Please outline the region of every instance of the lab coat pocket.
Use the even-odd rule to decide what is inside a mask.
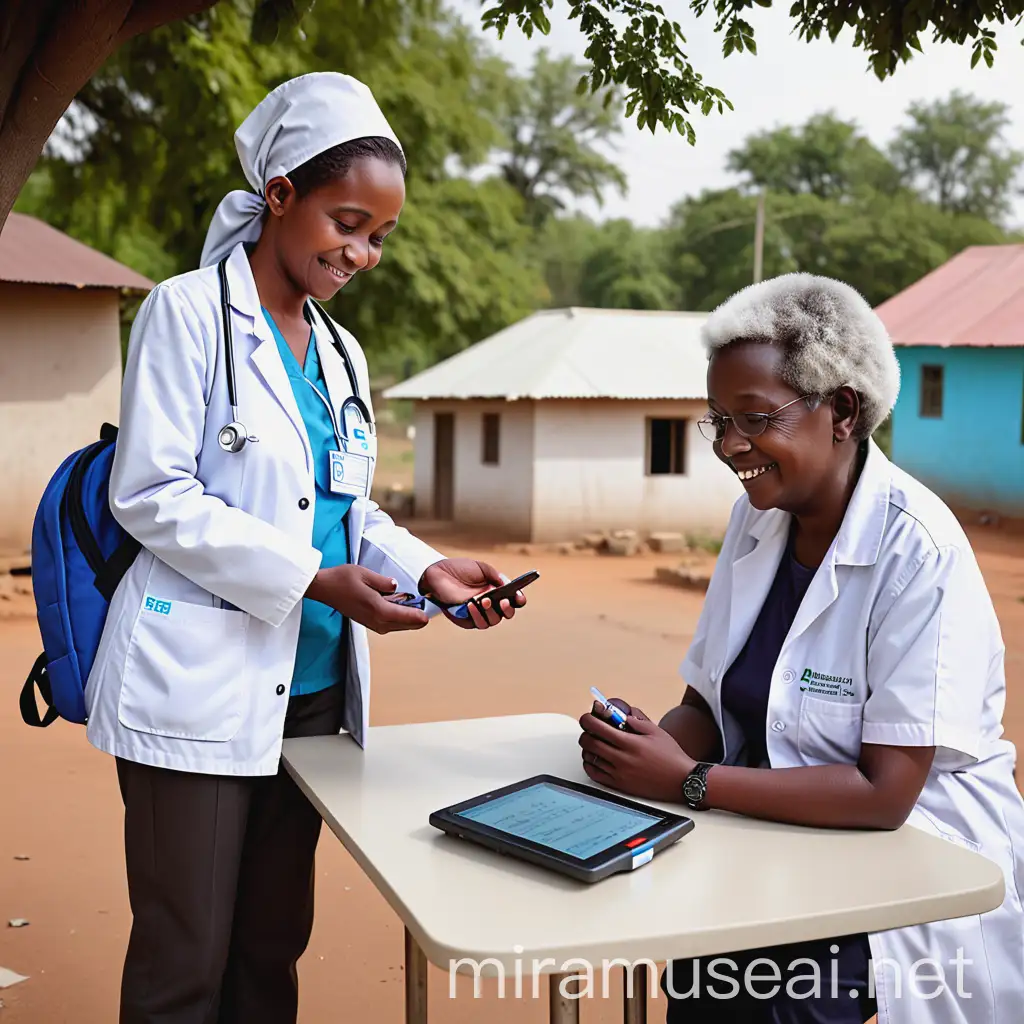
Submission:
[[[859,756],[863,723],[863,704],[824,699],[805,694],[801,700],[798,731],[798,747],[805,764],[818,764],[856,763]]]
[[[129,644],[119,704],[119,722],[134,731],[182,739],[225,742],[231,740],[240,729],[244,710],[243,693],[248,615],[242,612],[181,601],[147,601],[136,621]]]
[[[914,809],[913,815],[908,821],[925,831],[931,831],[937,836],[945,840],[975,853],[981,853],[981,845],[978,841],[969,838],[952,826],[944,823],[919,803]]]

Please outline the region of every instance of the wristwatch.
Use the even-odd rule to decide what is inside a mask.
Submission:
[[[695,810],[705,809],[702,804],[706,794],[706,778],[709,771],[715,765],[707,762],[698,762],[684,781],[682,788],[683,795],[688,805]]]

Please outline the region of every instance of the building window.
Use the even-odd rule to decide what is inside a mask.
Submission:
[[[649,475],[681,475],[686,473],[686,433],[687,419],[648,419],[648,448],[647,470]]]
[[[482,424],[482,463],[488,465],[498,465],[500,457],[500,426],[501,418],[499,413],[484,413]]]
[[[925,418],[941,418],[943,413],[944,381],[944,367],[935,365],[927,365],[921,367],[920,417]]]

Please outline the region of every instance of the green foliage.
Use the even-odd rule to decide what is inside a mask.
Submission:
[[[694,110],[705,116],[716,109],[720,114],[733,105],[719,88],[706,84],[684,50],[686,39],[678,23],[667,16],[662,6],[647,0],[567,0],[570,20],[575,21],[587,42],[585,54],[591,69],[580,80],[580,90],[598,91],[610,85],[624,87],[627,113],[639,127],[653,130],[659,125],[684,135],[692,145],[697,137],[691,118]],[[913,0],[899,4],[886,0],[792,0],[788,10],[799,37],[807,42],[825,37],[834,42],[845,30],[852,32],[852,44],[865,52],[868,65],[880,80],[891,76],[922,47],[924,38],[970,46],[972,68],[982,61],[992,68],[997,46],[992,25],[1018,22],[1024,8],[1019,0]],[[774,0],[689,0],[689,11],[697,17],[714,16],[714,30],[722,37],[722,54],[757,53],[754,29],[744,15],[755,8],[771,8]],[[550,32],[548,12],[554,9],[556,0],[494,0],[483,14],[483,24],[502,36],[513,23],[528,37]]]
[[[556,308],[579,306],[602,308],[653,309],[673,309],[676,305],[679,291],[670,275],[663,231],[635,227],[630,221],[620,219],[598,224],[580,215],[565,218],[553,218],[545,224],[538,237],[538,248],[544,255],[543,270],[549,293],[549,306]]]
[[[436,0],[338,0],[326,11],[312,0],[165,0],[133,4],[122,24],[110,11],[70,10],[75,15],[58,38],[39,29],[48,22],[28,0],[21,0],[0,18],[0,139],[0,226],[25,181],[59,110],[71,105],[98,56],[112,55],[109,66],[120,64],[122,39],[145,37],[167,25],[186,25],[197,33],[191,56],[207,44],[209,64],[184,63],[197,79],[191,95],[219,94],[227,79],[238,97],[253,76],[245,66],[257,48],[262,63],[257,77],[272,78],[298,49],[324,52],[324,47],[306,45],[320,33],[344,45],[331,51],[332,67],[390,69],[373,58],[412,55],[410,39],[424,21],[436,24],[441,13]],[[623,94],[627,116],[652,132],[660,125],[696,143],[693,114],[723,113],[733,106],[719,88],[706,83],[685,52],[686,39],[678,23],[654,0],[561,0],[586,41],[584,65],[577,69],[579,96]],[[971,64],[993,66],[997,47],[992,25],[1021,20],[1022,0],[911,0],[897,4],[882,0],[794,0],[788,12],[801,39],[837,38],[848,27],[879,78],[890,76],[921,47],[921,36],[970,46]],[[771,8],[774,0],[689,0],[689,10],[696,19],[711,13],[725,55],[757,52],[753,27],[745,16],[754,7]],[[528,36],[549,33],[556,0],[486,0],[480,23],[500,36],[514,23]],[[247,32],[234,50],[218,45],[207,29],[232,15],[239,16]],[[135,112],[146,120],[149,80],[135,93],[142,102]],[[108,74],[106,83],[126,101],[132,94]],[[150,80],[169,67],[152,60],[146,68]],[[46,83],[44,103],[35,89],[40,81]],[[448,83],[441,79],[436,90],[446,92]],[[442,46],[439,61],[442,65],[449,47]]]
[[[331,311],[363,341],[375,375],[406,376],[498,330],[539,306],[710,309],[752,281],[757,194],[766,193],[763,276],[804,269],[845,279],[876,305],[967,246],[1011,240],[997,221],[1007,212],[1023,156],[1004,144],[1007,108],[955,94],[947,101],[913,106],[888,152],[871,143],[855,125],[824,112],[799,125],[755,134],[728,157],[728,169],[743,175],[741,185],[682,199],[658,230],[564,215],[571,199],[600,199],[625,179],[608,152],[620,129],[622,108],[643,127],[663,125],[695,139],[689,111],[725,110],[727,99],[702,81],[683,52],[680,28],[649,0],[568,0],[570,14],[589,41],[584,65],[539,53],[530,74],[520,79],[436,0],[346,0],[343,12],[306,0],[222,0],[207,13],[142,35],[120,49],[79,95],[17,205],[157,280],[195,266],[215,204],[232,188],[245,187],[232,142],[233,130],[269,89],[291,76],[317,69],[343,69],[368,82],[403,140],[410,158],[407,205],[378,273],[355,278]],[[834,37],[847,25],[885,78],[931,28],[938,38],[975,39],[976,58],[989,63],[994,44],[981,23],[1009,16],[1009,3],[944,5],[916,0],[895,17],[890,4],[799,0],[790,10],[804,38]],[[712,11],[726,53],[757,51],[746,12],[771,0],[689,0],[696,16]],[[529,35],[547,32],[554,0],[495,0],[482,21],[500,34],[514,23]]]
[[[570,58],[552,59],[543,48],[537,55],[530,73],[522,79],[505,70],[505,88],[496,94],[498,122],[503,134],[497,158],[505,180],[522,196],[531,222],[539,226],[551,215],[564,210],[567,198],[590,198],[601,202],[606,189],[612,185],[624,193],[627,181],[620,168],[599,151],[621,133],[621,100],[618,91],[609,88],[602,94],[580,93],[575,86],[584,68]]]
[[[843,121],[830,112],[811,117],[804,125],[797,128],[786,127],[757,134],[747,139],[742,147],[729,154],[727,165],[730,170],[745,174],[750,184],[780,193],[807,193],[827,199],[848,195],[856,189],[869,189],[893,193],[900,185],[900,175],[889,159],[858,131],[856,125]]]
[[[639,229],[626,220],[618,220],[602,225],[599,238],[582,264],[581,298],[583,305],[594,307],[655,310],[673,308],[677,297],[677,289],[665,271],[662,232]]]
[[[374,372],[420,367],[475,341],[535,308],[546,296],[540,273],[533,262],[521,197],[501,180],[472,181],[449,173],[451,160],[470,167],[481,164],[502,140],[493,105],[502,88],[479,40],[435,4],[376,0],[370,5],[353,4],[342,21],[323,5],[306,13],[300,33],[280,27],[273,47],[250,39],[250,16],[241,2],[217,4],[206,16],[153,31],[124,46],[89,83],[63,125],[58,141],[24,191],[17,205],[157,280],[196,267],[209,221],[218,202],[232,188],[247,188],[233,145],[233,131],[268,90],[289,77],[313,70],[342,68],[370,84],[409,153],[408,201],[399,227],[389,238],[380,270],[354,282],[334,302],[332,311],[365,345]]]
[[[888,416],[879,426],[874,433],[873,439],[886,456],[891,458],[892,452],[892,417]]]
[[[549,219],[538,233],[536,247],[542,261],[541,267],[548,291],[548,303],[551,308],[561,308],[584,305],[583,292],[584,264],[597,246],[601,236],[601,227],[585,216],[577,215]]]
[[[948,118],[930,133],[917,108],[911,108],[908,125],[900,130],[889,154],[878,149],[855,126],[829,114],[817,115],[798,127],[784,127],[752,136],[729,156],[729,167],[745,176],[739,188],[711,191],[681,201],[673,209],[666,228],[670,275],[677,285],[679,306],[690,309],[709,310],[752,280],[757,192],[767,190],[762,274],[764,278],[800,269],[841,279],[856,287],[874,306],[897,293],[969,245],[1004,243],[1012,238],[984,213],[1005,208],[1013,187],[1012,175],[982,174],[977,169],[991,169],[1005,151],[1000,138],[1001,122],[994,117],[984,132],[958,121],[952,128]],[[911,175],[897,158],[910,132],[918,153],[943,152],[940,141],[956,136],[957,130],[971,137],[975,160],[938,159],[950,194],[981,197],[974,205],[985,212],[975,214],[970,203],[941,205],[931,182],[916,170]],[[961,99],[959,109],[977,109],[979,105]],[[967,148],[949,145],[946,151],[953,155]],[[975,188],[979,179],[987,182],[987,188]]]
[[[798,37],[807,42],[825,37],[834,43],[845,30],[853,30],[853,46],[865,50],[871,68],[879,79],[891,78],[900,64],[910,61],[914,51],[922,52],[922,38],[930,34],[932,41],[963,45],[971,41],[971,68],[983,60],[989,68],[993,66],[997,46],[991,25],[1017,23],[1024,9],[1018,0],[915,0],[897,4],[887,0],[795,0],[789,8],[790,17],[795,20]],[[742,13],[756,6],[765,8],[773,6],[772,0],[691,0],[691,9],[701,16],[710,6],[716,14],[716,29],[753,42],[753,32],[741,18]]]
[[[914,103],[908,110],[909,123],[901,128],[892,147],[893,160],[906,181],[913,184],[918,192],[943,209],[998,221],[1008,214],[1016,177],[1024,161],[1024,154],[1005,145],[1001,136],[1010,123],[1009,106],[1003,103],[987,103],[955,91],[949,98],[931,103]]]
[[[714,555],[720,554],[723,544],[723,538],[705,533],[695,533],[686,535],[686,544],[689,549],[696,551],[702,551]]]
[[[1002,111],[955,94],[952,100],[927,109],[956,115],[927,119],[913,106],[888,152],[872,144],[855,125],[823,112],[804,123],[754,134],[728,156],[728,167],[744,177],[740,186],[709,191],[678,201],[660,230],[640,230],[621,220],[599,225],[579,216],[550,221],[541,236],[551,304],[710,310],[753,281],[756,210],[760,191],[767,193],[762,275],[766,278],[801,269],[846,280],[876,306],[968,246],[1016,240],[985,213],[1004,209],[1014,189],[1013,176],[1002,172],[1014,156],[1002,142]],[[916,153],[933,154],[936,172],[931,178],[905,164],[908,136],[912,136]],[[961,203],[942,203],[933,181],[940,176],[947,194],[964,197]],[[962,117],[964,110],[985,113],[989,119]]]
[[[686,41],[679,24],[669,19],[661,6],[646,0],[568,0],[569,18],[577,22],[588,43],[584,54],[591,68],[579,81],[580,90],[596,93],[612,85],[625,88],[626,113],[640,127],[653,131],[658,124],[684,134],[693,144],[696,134],[688,115],[694,107],[704,114],[733,107],[719,89],[705,84],[681,48]],[[554,0],[502,0],[486,10],[483,16],[483,26],[496,30],[500,38],[513,22],[530,38],[535,30],[547,35],[551,28],[547,12],[554,7]]]

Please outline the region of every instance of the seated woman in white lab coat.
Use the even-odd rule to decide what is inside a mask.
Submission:
[[[295,1024],[298,998],[296,963],[306,947],[313,923],[315,852],[321,817],[280,764],[283,739],[343,733],[364,746],[369,726],[370,664],[368,634],[424,627],[429,611],[388,602],[396,590],[435,597],[434,612],[503,582],[495,568],[471,559],[447,559],[392,521],[369,497],[376,451],[367,363],[359,344],[311,300],[331,300],[348,281],[377,267],[404,205],[406,157],[367,86],[343,74],[315,73],[281,84],[244,120],[234,139],[251,190],[225,196],[209,229],[200,268],[162,282],[145,299],[130,336],[111,492],[112,513],[143,547],[114,596],[86,693],[89,741],[114,756],[125,809],[125,857],[133,923],[123,970],[119,1019],[125,1024]],[[495,627],[525,601],[517,599],[449,618],[466,629]]]
[[[636,734],[622,733],[598,717],[599,707],[581,717],[583,765],[590,779],[628,794],[814,827],[894,829],[906,822],[979,852],[1002,866],[1007,884],[1003,906],[981,917],[745,952],[715,971],[731,981],[714,981],[697,961],[674,962],[662,977],[670,1022],[764,1022],[768,1024],[860,1024],[877,1011],[879,1024],[1004,1024],[1024,1020],[1024,917],[1019,896],[1024,878],[1024,808],[1013,778],[1016,751],[1001,735],[1005,695],[1004,648],[992,602],[967,538],[954,516],[935,495],[888,460],[871,438],[896,403],[899,366],[884,326],[860,295],[837,281],[795,273],[745,288],[716,310],[706,322],[709,411],[698,427],[745,490],[734,508],[692,644],[681,667],[686,692],[657,725],[620,698]],[[780,983],[743,988],[745,966],[761,956],[778,964]],[[913,985],[912,964],[931,957],[946,983]],[[960,987],[954,972],[959,948],[966,962]],[[902,985],[894,984],[893,962],[902,970]],[[820,987],[794,980],[822,978]]]

